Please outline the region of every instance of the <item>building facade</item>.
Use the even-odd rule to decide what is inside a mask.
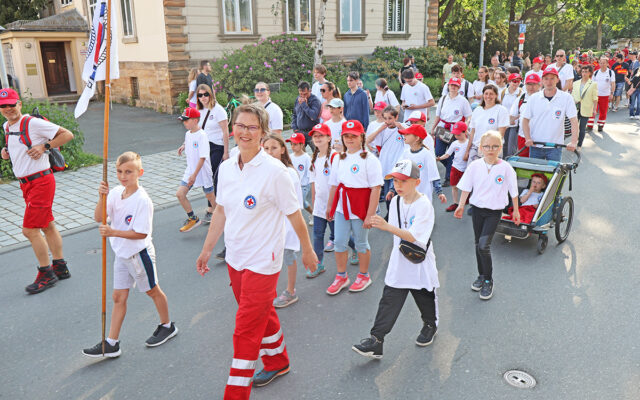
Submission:
[[[197,66],[200,60],[218,57],[225,52],[253,43],[262,38],[287,32],[315,39],[322,0],[112,0],[119,16],[118,49],[120,65],[120,78],[111,83],[113,100],[166,112],[172,112],[179,94],[187,89],[187,72],[190,67]],[[438,1],[432,0],[326,0],[324,44],[324,55],[329,61],[342,60],[349,61],[371,53],[376,46],[397,45],[402,47],[437,46]],[[58,35],[74,39],[63,39],[74,67],[67,64],[67,76],[75,83],[63,88],[70,93],[82,90],[83,84],[79,79],[86,52],[87,33],[97,0],[51,0],[45,15],[52,14],[41,21],[71,14],[81,17],[86,25],[84,31],[57,31]],[[27,64],[20,55],[13,54],[13,28],[9,24],[0,36],[6,56],[9,43],[9,69],[17,75],[22,93],[30,93],[35,97],[50,97],[55,90],[50,90],[51,73],[46,75],[47,60],[34,58]],[[45,41],[33,32],[31,41],[34,50],[47,48]],[[33,71],[34,61],[39,75],[27,75],[26,70]]]

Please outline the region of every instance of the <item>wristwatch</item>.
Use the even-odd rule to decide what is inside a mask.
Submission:
[[[51,146],[49,142],[46,142],[44,145],[45,150],[50,150]]]

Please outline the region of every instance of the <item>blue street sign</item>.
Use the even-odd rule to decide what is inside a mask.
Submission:
[[[519,24],[519,33],[526,33],[526,24]]]

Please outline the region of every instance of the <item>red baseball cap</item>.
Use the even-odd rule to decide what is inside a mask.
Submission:
[[[466,123],[462,121],[458,121],[452,126],[451,133],[454,135],[459,135],[463,133],[466,133],[467,129],[468,128]]]
[[[544,174],[540,173],[535,173],[531,175],[531,178],[535,177],[539,177],[540,178],[544,181],[545,185],[548,184],[548,179]]]
[[[553,67],[547,67],[543,72],[542,76],[544,77],[545,75],[552,74],[556,76],[556,77],[560,76],[558,75],[558,71]]]
[[[400,130],[397,131],[402,135],[407,135],[409,134],[417,136],[421,138],[421,139],[425,139],[427,137],[427,133],[425,129],[422,125],[416,124],[412,124],[409,128]]]
[[[538,63],[543,64],[544,62],[542,58],[540,57],[535,57],[532,62],[533,63]]]
[[[296,132],[291,135],[289,139],[286,139],[286,142],[294,143],[303,144],[306,142],[305,135],[302,133]]]
[[[185,121],[192,118],[200,118],[200,113],[197,109],[190,107],[186,107],[182,115],[178,117],[179,120],[184,121]]]
[[[525,80],[525,84],[532,83],[534,83],[539,84],[541,81],[541,79],[538,74],[534,73],[532,73],[527,76]]]
[[[12,105],[17,103],[20,99],[18,93],[14,90],[10,88],[8,88],[0,90],[0,105]]]
[[[411,122],[420,121],[426,122],[426,117],[424,113],[420,111],[416,110],[410,114],[408,119],[406,120]]]
[[[363,125],[357,120],[348,120],[342,124],[342,130],[341,135],[349,134],[360,135],[364,134],[365,132]]]
[[[461,79],[459,78],[450,78],[450,80],[448,82],[449,85],[458,85],[456,86],[461,87]]]
[[[331,136],[331,131],[328,125],[324,124],[325,123],[321,123],[314,126],[309,133],[311,135],[315,132],[317,132],[323,135],[327,136]]]
[[[509,75],[508,80],[509,81],[518,80],[522,80],[522,78],[520,74],[518,73],[513,73]]]
[[[373,109],[376,110],[383,110],[387,107],[387,103],[383,102],[385,101],[381,101],[376,103],[375,102]]]
[[[415,75],[415,79],[423,79],[423,75],[419,72],[418,71]]]

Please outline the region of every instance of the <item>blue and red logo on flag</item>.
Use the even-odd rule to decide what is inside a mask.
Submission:
[[[128,225],[130,225],[131,222],[133,217],[132,215],[127,215],[125,218],[124,222]]]
[[[250,209],[256,208],[255,207],[257,203],[256,198],[252,195],[248,195],[244,200],[244,204],[245,208]]]
[[[493,124],[497,121],[493,118],[490,118],[488,121],[488,123],[492,125]]]
[[[300,171],[304,171],[304,166],[303,164],[299,164],[298,166],[298,170]]]
[[[499,185],[500,185],[504,183],[504,179],[505,179],[503,175],[499,175],[495,178],[495,182]]]
[[[359,168],[358,164],[353,164],[350,169],[353,174],[357,174],[359,172]]]
[[[327,168],[326,167],[323,171],[323,175],[328,176],[329,176],[330,172],[331,171]]]

